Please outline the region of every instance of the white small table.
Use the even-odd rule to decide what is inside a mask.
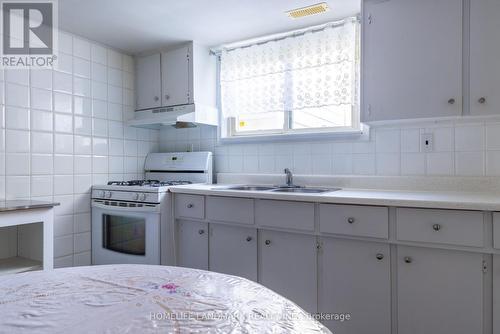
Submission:
[[[0,275],[21,272],[43,268],[45,270],[53,269],[53,242],[54,206],[60,205],[58,203],[41,201],[21,200],[8,200],[4,201],[0,201],[0,228],[4,227],[15,226],[22,227],[24,232],[18,236],[18,240],[22,238],[23,242],[22,250],[18,248],[16,256],[0,259]],[[38,237],[40,233],[30,233],[31,230],[35,231],[40,228],[40,223],[43,227],[42,238]],[[42,261],[37,260],[40,256],[40,249],[43,249]],[[38,224],[31,228],[28,224],[38,223]]]

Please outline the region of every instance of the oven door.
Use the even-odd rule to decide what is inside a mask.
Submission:
[[[108,201],[92,200],[92,258],[93,264],[160,264],[160,219],[159,204],[148,204],[148,206],[138,207],[128,207],[129,203],[123,203]]]

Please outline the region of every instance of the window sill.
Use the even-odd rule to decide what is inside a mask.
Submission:
[[[354,140],[365,141],[369,140],[369,127],[362,124],[361,129],[357,129],[342,131],[307,133],[274,134],[256,135],[249,136],[221,137],[218,138],[219,143],[224,144],[230,144],[249,143],[262,142],[307,141],[334,140]]]

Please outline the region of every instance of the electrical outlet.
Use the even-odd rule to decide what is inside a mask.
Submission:
[[[421,136],[421,143],[420,148],[421,152],[432,152],[434,148],[434,142],[433,133],[422,133]]]

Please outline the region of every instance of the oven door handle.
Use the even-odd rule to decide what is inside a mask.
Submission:
[[[107,243],[108,237],[108,219],[104,217],[103,216],[102,233],[102,245],[103,249],[107,249],[108,247],[108,241]]]
[[[144,207],[146,206],[140,207],[128,207],[112,206],[103,204],[96,202],[93,201],[91,204],[92,207],[98,208],[106,210],[124,211],[131,212],[158,212],[159,208],[159,204],[154,207]]]

